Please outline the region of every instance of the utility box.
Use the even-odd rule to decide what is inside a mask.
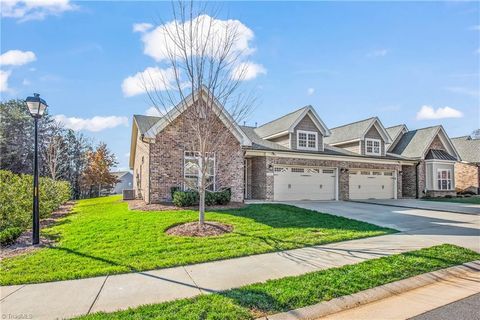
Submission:
[[[135,200],[135,191],[132,189],[124,189],[123,192],[123,200]]]

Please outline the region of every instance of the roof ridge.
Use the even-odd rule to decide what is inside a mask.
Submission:
[[[404,124],[400,124],[396,125],[387,127],[385,127],[385,129],[389,129],[401,126],[405,126],[406,128],[406,125]]]
[[[311,105],[308,105],[297,109],[282,116],[278,118],[272,120],[261,125],[255,128],[259,128],[264,126],[273,122],[281,119],[294,113],[306,108],[311,107]]]
[[[409,130],[409,132],[421,130],[436,128],[443,127],[440,123],[439,125],[434,125],[426,127],[416,129],[412,130]]]
[[[363,122],[369,120],[376,119],[380,120],[379,119],[377,116],[374,116],[367,118],[353,122],[342,125],[335,127],[329,129],[331,130],[341,128],[347,126],[358,123]]]

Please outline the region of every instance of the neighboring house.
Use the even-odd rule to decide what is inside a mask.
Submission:
[[[233,201],[242,201],[246,199],[273,200],[341,200],[379,198],[383,199],[422,196],[425,189],[430,196],[454,191],[454,163],[458,156],[443,128],[439,126],[428,135],[419,134],[429,128],[409,132],[405,126],[398,126],[386,129],[376,117],[330,129],[325,124],[312,106],[307,106],[258,127],[241,126],[233,122],[223,107],[218,106],[218,119],[230,133],[228,149],[215,152],[212,163],[215,184],[212,189],[217,190],[223,187],[231,188]],[[194,150],[186,150],[182,142],[190,136],[181,125],[182,115],[191,105],[191,96],[180,104],[182,111],[174,108],[164,118],[135,115],[133,120],[130,159],[130,166],[134,173],[134,187],[137,197],[144,199],[147,203],[170,201],[170,187],[184,187],[185,171]],[[440,181],[432,170],[444,169],[448,171],[440,171]],[[419,141],[428,138],[424,143]],[[442,187],[440,192],[436,186]]]
[[[460,156],[461,160],[455,164],[455,172],[456,188],[460,191],[471,191],[480,194],[480,139],[473,139],[469,136],[464,136],[462,137],[452,138],[453,143]]]
[[[127,171],[121,171],[117,172],[112,172],[110,173],[116,177],[118,181],[114,186],[112,190],[112,194],[119,194],[123,193],[123,190],[129,190],[133,189],[133,176],[131,172]]]
[[[388,146],[387,154],[393,154],[418,161],[414,167],[403,167],[402,171],[403,189],[402,193],[404,197],[414,197],[455,195],[455,163],[459,160],[459,156],[451,140],[446,133],[442,126],[435,126],[409,131],[404,124],[386,128],[393,142]]]

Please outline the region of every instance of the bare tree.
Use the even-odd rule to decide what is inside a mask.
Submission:
[[[218,186],[222,181],[214,181],[212,168],[215,164],[214,155],[225,149],[231,138],[230,130],[234,124],[244,120],[251,110],[255,99],[251,90],[238,90],[248,71],[247,50],[238,43],[244,41],[245,27],[240,23],[228,23],[215,19],[215,15],[206,15],[205,8],[191,2],[172,3],[173,21],[168,23],[161,23],[161,30],[156,30],[163,59],[168,66],[165,72],[149,73],[143,77],[142,84],[149,98],[164,119],[172,123],[175,115],[182,114],[181,126],[183,131],[188,133],[188,137],[184,142],[186,172],[198,173],[184,179],[184,185],[188,188],[199,192],[199,224],[202,228],[205,220],[205,195],[215,182]],[[229,121],[219,121],[219,117],[227,117]],[[222,158],[224,162],[229,160]]]
[[[45,164],[52,179],[55,180],[60,177],[67,165],[67,161],[65,161],[66,151],[66,144],[64,138],[62,134],[64,130],[62,126],[58,123],[54,122],[50,128],[50,134],[45,138],[48,138],[44,142],[43,153],[43,157]]]

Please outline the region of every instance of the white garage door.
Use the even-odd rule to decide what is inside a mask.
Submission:
[[[349,178],[349,193],[350,199],[390,199],[394,198],[394,190],[395,178],[392,171],[375,171],[363,170],[361,171],[350,171]]]
[[[284,201],[289,200],[335,200],[335,182],[336,178],[335,169],[306,167],[280,167],[278,166],[274,168],[274,200]]]

